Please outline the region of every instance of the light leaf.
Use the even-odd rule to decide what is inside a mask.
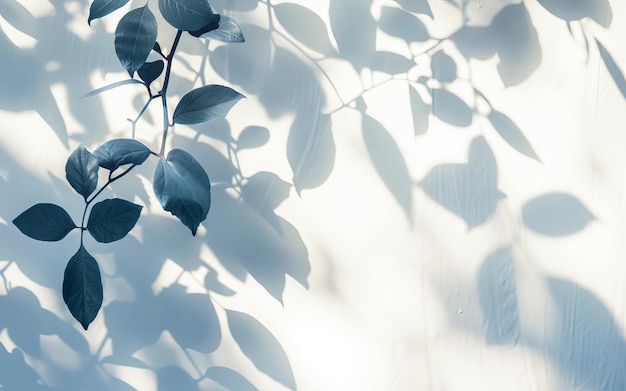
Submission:
[[[123,85],[132,84],[145,84],[140,81],[135,79],[125,79],[127,80],[123,80],[116,82],[112,83],[106,86],[102,87],[99,88],[89,92],[82,96],[83,97],[89,97],[97,95],[101,93],[118,87]]]

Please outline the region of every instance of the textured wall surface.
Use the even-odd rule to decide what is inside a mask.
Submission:
[[[619,0],[212,0],[213,10],[237,20],[247,40],[242,44],[227,44],[184,36],[174,62],[169,97],[173,103],[192,88],[213,83],[230,86],[245,95],[223,120],[193,126],[175,125],[167,148],[185,148],[203,165],[213,183],[211,211],[195,237],[157,203],[150,180],[157,160],[152,158],[103,194],[124,198],[145,206],[138,224],[125,239],[106,245],[85,239],[102,270],[104,307],[86,332],[66,309],[61,292],[64,268],[80,242],[76,231],[59,243],[37,242],[21,234],[11,221],[34,203],[47,202],[62,205],[77,221],[84,203],[65,181],[65,160],[80,143],[92,150],[110,138],[130,137],[130,123],[144,104],[145,90],[129,85],[84,99],[85,92],[129,77],[117,59],[112,41],[117,21],[129,10],[146,4],[135,0],[105,18],[87,22],[91,0],[1,0],[0,15],[0,385],[8,390],[371,390],[496,391],[626,390],[625,308],[626,162],[626,79],[626,3]],[[153,149],[159,149],[161,114],[159,104],[151,106],[137,127],[137,138]],[[156,0],[147,1],[160,22],[158,40],[167,51],[176,33],[162,21]]]

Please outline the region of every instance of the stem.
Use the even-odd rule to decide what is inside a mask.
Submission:
[[[167,102],[166,95],[170,77],[171,69],[172,64],[174,55],[179,42],[182,35],[182,30],[178,30],[172,46],[172,48],[166,59],[167,61],[167,66],[163,86],[161,90],[158,95],[161,96],[162,101],[163,113],[163,135],[159,155],[163,156],[164,154],[168,131],[170,126],[167,106]]]
[[[142,116],[151,102],[160,95],[156,95],[151,95],[148,100],[144,105],[143,107],[137,116],[134,120],[130,119],[131,118],[127,119],[132,125],[131,136],[132,134],[132,139],[135,139],[135,132],[136,124]]]
[[[117,180],[128,174],[137,165],[133,164],[123,172],[115,177],[112,176],[112,172],[109,173],[109,177],[106,183],[90,198],[85,200],[85,205],[81,222],[80,230],[81,228],[80,240],[81,246],[83,243],[83,238],[85,230],[87,229],[85,225],[85,221],[89,205],[104,191],[104,189]]]

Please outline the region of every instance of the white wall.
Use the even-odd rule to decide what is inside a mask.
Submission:
[[[130,136],[129,117],[134,117],[143,103],[143,91],[130,85],[90,98],[80,97],[92,89],[128,77],[114,55],[113,32],[123,10],[88,24],[89,0],[3,0],[0,6],[0,314],[0,384],[7,389],[112,390],[196,390],[246,389],[236,372],[261,390],[323,390],[626,390],[626,344],[624,339],[625,275],[624,133],[626,4],[613,0],[468,0],[303,0],[297,1],[213,0],[214,11],[232,16],[243,28],[246,44],[207,43],[185,36],[174,66],[170,97],[174,101],[193,87],[211,83],[229,85],[248,97],[234,107],[225,120],[192,127],[177,125],[168,146],[185,148],[202,163],[214,183],[212,209],[196,237],[159,206],[151,187],[153,159],[105,193],[145,205],[139,223],[127,238],[109,245],[85,242],[103,270],[104,306],[88,331],[83,331],[62,302],[61,287],[65,265],[78,246],[77,232],[58,243],[37,242],[21,234],[10,221],[39,201],[60,204],[78,219],[84,205],[65,180],[64,165],[68,154],[81,143],[91,150],[110,138]],[[270,141],[260,146],[228,154],[224,138],[237,137],[248,127],[267,128]],[[160,108],[155,104],[138,127],[138,138],[155,150],[160,140]],[[247,178],[257,175],[240,199],[225,189],[238,169]],[[158,40],[167,49],[175,33],[161,21]],[[147,4],[158,15],[157,0]],[[145,4],[131,1],[124,10]]]

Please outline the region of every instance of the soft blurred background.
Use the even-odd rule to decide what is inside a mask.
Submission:
[[[211,0],[214,11],[232,17],[243,29],[246,43],[228,44],[184,36],[174,63],[169,96],[172,103],[194,87],[212,83],[230,86],[245,95],[224,119],[197,126],[175,126],[167,148],[185,148],[204,166],[213,184],[213,206],[196,237],[158,204],[152,190],[153,157],[104,193],[145,205],[138,225],[123,240],[106,246],[88,238],[85,244],[101,265],[105,297],[103,307],[87,332],[72,317],[62,299],[61,286],[66,263],[79,246],[77,231],[58,243],[37,242],[21,234],[11,221],[36,202],[61,204],[78,221],[84,203],[65,181],[65,160],[80,143],[92,150],[110,138],[130,137],[130,123],[144,104],[145,90],[132,84],[85,99],[86,92],[129,77],[116,58],[112,37],[120,17],[146,2],[132,0],[120,10],[87,24],[90,0],[1,0],[0,17],[0,387],[9,390],[464,390],[626,390],[625,287],[626,222],[625,134],[626,2],[610,0]],[[161,109],[153,104],[137,127],[137,138],[156,150],[160,141]],[[159,21],[159,43],[167,52],[176,32],[161,19],[157,0],[147,0]]]

